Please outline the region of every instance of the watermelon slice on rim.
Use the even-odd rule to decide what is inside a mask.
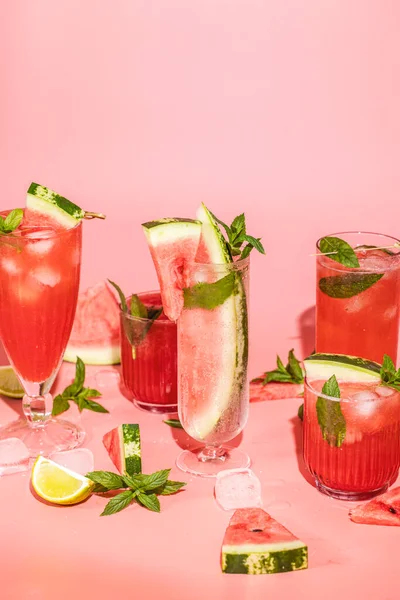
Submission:
[[[73,328],[70,337],[63,359],[68,362],[76,362],[77,356],[81,358],[85,364],[102,365],[118,364],[120,360],[120,310],[119,305],[113,293],[105,282],[99,282],[79,295]]]
[[[400,526],[400,486],[393,489],[373,499],[366,503],[358,505],[350,510],[349,515],[351,520],[356,523],[365,524],[391,526]]]
[[[245,574],[271,574],[306,569],[308,565],[308,550],[306,545],[261,508],[248,508],[235,511],[226,530],[223,542],[221,556],[222,571],[226,573]]]

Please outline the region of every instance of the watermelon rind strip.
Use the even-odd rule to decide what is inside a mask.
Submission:
[[[33,182],[29,187],[27,193],[30,196],[54,206],[68,215],[75,220],[79,220],[83,218],[85,213],[81,208],[66,198],[46,187]]]
[[[334,374],[338,380],[360,382],[360,381],[369,382],[377,382],[381,380],[380,373],[381,367],[378,363],[357,357],[344,355],[322,354],[315,354],[304,360],[304,365],[308,379],[319,379],[323,380],[328,379]]]
[[[300,570],[308,568],[308,547],[304,545],[297,548],[284,550],[244,553],[222,553],[222,570],[224,573],[257,575],[262,574],[273,574]]]
[[[141,456],[141,450],[140,429],[138,424],[122,424],[120,427],[120,439],[121,447],[120,445],[121,454],[124,458],[125,468],[124,470],[130,475],[141,473],[142,469]]]

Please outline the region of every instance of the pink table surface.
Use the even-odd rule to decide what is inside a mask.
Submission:
[[[398,600],[400,579],[398,564],[398,528],[356,525],[348,519],[348,505],[323,496],[305,479],[301,453],[301,425],[296,415],[300,399],[252,403],[248,424],[241,439],[241,446],[252,458],[252,468],[262,482],[264,508],[309,545],[309,569],[295,573],[255,576],[221,574],[220,551],[225,529],[232,513],[220,510],[213,496],[214,480],[191,477],[177,470],[174,464],[178,452],[188,441],[183,431],[171,428],[162,423],[162,418],[136,409],[120,392],[114,383],[104,390],[102,401],[111,410],[109,415],[83,412],[82,423],[88,434],[84,445],[94,452],[96,469],[115,470],[102,444],[102,435],[121,422],[139,423],[141,430],[143,470],[147,472],[172,467],[171,478],[189,482],[185,491],[173,496],[161,498],[161,514],[155,514],[135,505],[118,514],[108,517],[99,517],[106,502],[104,498],[93,496],[80,505],[68,507],[50,506],[36,499],[30,489],[28,473],[2,477],[0,481],[1,557],[0,596],[2,600],[23,600],[106,599],[120,596],[143,600],[155,598],[166,600],[247,600],[271,598],[322,598],[329,600],[357,598],[387,600]],[[18,401],[0,400],[0,422],[4,423],[13,419],[20,406]],[[64,363],[55,389],[64,387],[71,377],[73,367]],[[87,382],[93,383],[94,368],[89,368]]]

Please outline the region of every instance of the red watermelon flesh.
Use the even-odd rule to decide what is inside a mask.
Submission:
[[[74,323],[66,351],[63,359],[74,363],[77,355],[87,364],[115,364],[120,362],[120,310],[118,302],[106,282],[102,281],[89,288],[79,295]]]
[[[361,504],[350,510],[349,515],[351,520],[356,523],[365,524],[370,524],[390,526],[400,526],[400,487],[397,487],[364,504]]]
[[[298,539],[293,534],[261,508],[250,508],[248,509],[237,509],[231,519],[223,541],[223,545],[250,544],[262,545],[266,543],[271,543],[277,541],[281,542],[294,541]]]
[[[280,382],[270,382],[264,385],[260,382],[250,382],[250,401],[254,402],[268,400],[273,400],[293,398],[302,396],[304,391],[304,385],[300,384]]]

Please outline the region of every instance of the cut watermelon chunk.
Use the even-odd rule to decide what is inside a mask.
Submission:
[[[141,473],[141,452],[140,429],[138,424],[123,424],[106,433],[103,438],[103,443],[113,463],[121,474],[126,472],[130,475]]]
[[[366,503],[358,505],[350,510],[349,515],[351,520],[356,523],[377,525],[394,526],[400,526],[400,486],[389,491]]]
[[[223,540],[221,559],[223,573],[248,574],[271,574],[306,569],[308,565],[308,550],[307,546],[282,525],[263,510],[258,508],[236,510],[231,519]]]
[[[304,391],[304,384],[299,384],[287,382],[269,382],[264,385],[260,382],[250,382],[250,401],[253,402],[268,400],[274,400],[294,398],[303,396]]]
[[[75,362],[78,355],[85,364],[102,365],[112,365],[120,362],[120,311],[118,303],[112,292],[105,282],[100,282],[79,295],[73,328],[63,359],[68,362]]]
[[[176,321],[183,309],[183,288],[187,287],[185,265],[194,261],[199,243],[201,231],[201,222],[189,219],[167,218],[156,221],[144,223],[142,226],[145,233],[159,282],[164,313],[171,320]]]
[[[85,213],[82,209],[67,199],[46,187],[32,182],[27,192],[26,205],[30,210],[50,216],[53,218],[65,228],[72,228],[84,217]]]

